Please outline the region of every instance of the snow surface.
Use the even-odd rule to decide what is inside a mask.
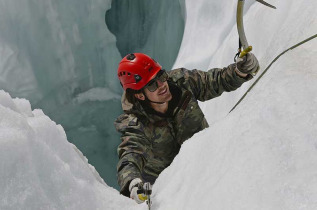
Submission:
[[[29,102],[23,99],[12,99],[9,94],[1,90],[0,95],[0,162],[1,166],[0,175],[0,209],[82,209],[133,209],[136,205],[133,200],[127,199],[120,195],[118,191],[107,186],[92,166],[88,164],[87,160],[77,148],[68,142],[63,128],[52,121],[40,110],[31,111],[31,107]]]
[[[216,99],[201,104],[204,108],[207,119],[212,126],[196,135],[182,146],[181,151],[170,167],[163,171],[154,186],[153,193],[154,209],[293,209],[317,209],[317,83],[317,38],[285,54],[276,62],[236,109],[228,115],[229,111],[255,79],[233,93],[227,93]],[[259,75],[277,55],[295,44],[317,33],[317,15],[315,11],[317,7],[317,1],[269,1],[279,9],[273,11],[256,2],[252,4],[244,18],[247,37],[252,45],[262,67]],[[236,26],[234,24],[228,36],[222,37],[221,47],[216,45],[211,51],[208,68],[227,65],[230,61],[230,57],[237,42]],[[200,51],[191,40],[195,35],[186,31],[197,33],[197,29],[204,28],[201,24],[189,24],[185,25],[185,33],[178,62],[174,65],[182,65],[195,66],[196,60],[186,59],[186,53]],[[202,1],[198,8],[192,7],[196,12],[191,22],[205,17],[198,15],[201,10],[208,10],[210,4],[217,4],[218,8],[222,8],[226,3]],[[210,45],[212,36],[207,37],[206,33],[200,32],[199,38],[194,41]],[[217,30],[209,26],[205,31],[215,30],[213,36],[218,37],[227,29]],[[189,13],[194,13],[189,6]],[[188,35],[191,39],[185,40]]]
[[[211,126],[184,143],[179,154],[171,165],[161,174],[153,188],[153,209],[167,210],[172,209],[255,209],[294,210],[303,209],[312,210],[317,209],[317,80],[317,40],[315,39],[281,56],[236,109],[229,114],[227,113],[255,79],[245,85],[237,91],[223,95],[217,99],[202,104],[207,118]],[[78,150],[68,142],[63,128],[52,121],[40,110],[32,110],[29,102],[24,99],[12,99],[6,92],[0,91],[0,209],[146,209],[146,204],[137,205],[129,199],[119,195],[117,191],[107,186]],[[237,34],[234,22],[235,10],[235,2],[201,0],[197,3],[188,0],[183,2],[186,9],[186,20],[185,33],[176,66],[204,68],[225,66],[230,63],[237,46]],[[263,71],[276,56],[287,48],[317,33],[317,2],[313,0],[299,1],[284,1],[270,0],[278,9],[273,11],[254,1],[245,14],[246,35],[258,58]],[[210,50],[208,55],[206,49],[198,49],[206,45]],[[214,36],[218,41],[210,43]]]
[[[317,209],[317,94],[317,74],[316,70],[317,46],[317,39],[289,53],[280,59],[243,102],[231,114],[208,129],[201,132],[183,145],[180,153],[169,168],[162,173],[154,186],[154,202],[157,209],[289,209]],[[166,198],[175,198],[166,202]],[[299,61],[298,55],[303,55]]]

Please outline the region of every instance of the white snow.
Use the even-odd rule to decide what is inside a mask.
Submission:
[[[167,210],[218,209],[233,209],[240,210],[251,209],[294,210],[303,209],[312,210],[317,209],[317,75],[317,38],[283,55],[270,69],[236,109],[228,115],[228,112],[256,78],[241,87],[238,91],[227,93],[216,99],[201,104],[211,126],[184,143],[179,154],[171,165],[159,177],[153,188],[153,209]],[[74,146],[68,142],[63,128],[52,121],[40,110],[32,110],[28,101],[24,99],[12,99],[8,93],[0,92],[0,209],[146,209],[146,204],[136,205],[132,200],[120,196],[118,192],[105,184],[94,169]],[[225,66],[230,63],[237,47],[237,34],[234,20],[236,1],[213,1],[206,0],[192,1],[186,0],[186,27],[181,49],[175,67],[181,66],[204,69]],[[253,51],[258,58],[263,71],[276,56],[287,48],[317,33],[317,2],[313,0],[299,1],[291,0],[285,1],[269,0],[278,10],[272,10],[256,2],[251,3],[245,14],[246,33],[249,43],[255,47]],[[84,100],[100,100],[88,92],[81,96]]]
[[[163,171],[154,186],[153,201],[156,209],[286,209],[317,209],[317,83],[317,38],[285,54],[276,62],[236,109],[228,115],[229,111],[255,79],[233,93],[227,93],[217,99],[201,104],[204,108],[207,119],[212,126],[196,135],[182,146],[181,151],[170,167]],[[317,7],[316,1],[269,1],[277,6],[278,10],[271,10],[256,2],[251,6],[245,16],[246,33],[250,44],[254,45],[254,52],[259,60],[263,71],[276,56],[291,46],[317,33],[317,15],[314,11]],[[209,59],[209,68],[225,66],[229,63],[235,47],[237,42],[236,25],[223,40],[222,44],[213,48],[213,55]],[[187,34],[185,34],[180,55],[198,51],[190,40],[185,40]],[[190,66],[195,66],[197,60],[192,61],[187,58],[179,57],[178,63]],[[208,43],[211,38],[200,32],[200,43]],[[198,24],[186,25],[186,30],[193,31],[203,26]],[[203,1],[199,7],[208,10],[209,3]],[[217,37],[226,29],[221,29],[213,36]],[[202,18],[196,12],[196,19]],[[217,2],[221,9],[223,3]],[[213,27],[209,25],[208,32]]]
[[[9,94],[1,90],[0,95],[0,177],[0,209],[92,209],[132,209],[137,206],[133,201],[120,195],[118,191],[106,185],[92,166],[88,164],[87,160],[77,148],[68,142],[63,128],[52,121],[40,110],[35,110],[31,111],[31,107],[27,100],[19,99],[12,99]]]
[[[281,209],[317,209],[317,94],[317,74],[315,70],[317,66],[316,59],[310,58],[317,58],[317,39],[290,52],[278,61],[242,103],[232,113],[209,128],[199,133],[183,145],[180,153],[169,168],[162,173],[154,186],[154,195],[153,201],[158,209]],[[175,198],[167,201],[166,198]]]

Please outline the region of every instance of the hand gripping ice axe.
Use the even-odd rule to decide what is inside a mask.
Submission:
[[[252,50],[252,46],[249,45],[247,41],[244,29],[243,20],[243,12],[245,0],[238,0],[237,9],[237,16],[236,18],[237,22],[237,26],[239,37],[239,48],[236,57],[238,56],[241,58],[245,56],[246,54]],[[255,0],[258,2],[263,4],[268,7],[276,9],[276,7],[262,0]]]

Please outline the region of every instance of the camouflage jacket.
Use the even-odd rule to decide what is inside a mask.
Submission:
[[[122,106],[125,113],[119,116],[115,122],[116,129],[122,134],[121,138],[122,142],[118,148],[119,161],[117,166],[118,178],[118,182],[121,188],[120,193],[127,196],[129,195],[128,187],[131,180],[135,178],[140,178],[144,181],[153,183],[158,176],[172,161],[179,151],[180,146],[183,142],[208,126],[207,122],[197,100],[204,101],[211,99],[220,95],[225,91],[229,92],[234,90],[241,86],[244,82],[252,78],[251,76],[246,79],[240,77],[234,72],[235,64],[232,64],[227,67],[222,69],[215,68],[207,72],[196,70],[188,70],[183,68],[172,70],[168,72],[169,76],[168,83],[173,97],[169,104],[174,104],[169,116],[164,116],[138,101],[135,105],[130,104],[126,99],[124,93],[122,99]]]

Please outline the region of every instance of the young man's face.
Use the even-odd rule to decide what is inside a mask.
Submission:
[[[144,94],[146,95],[146,96],[150,101],[155,102],[162,103],[170,101],[172,98],[172,94],[170,93],[169,86],[167,82],[168,77],[167,73],[163,70],[162,70],[158,73],[157,73],[156,77],[147,84],[144,88],[144,93],[135,94],[135,97],[139,99],[140,100],[145,100]]]

